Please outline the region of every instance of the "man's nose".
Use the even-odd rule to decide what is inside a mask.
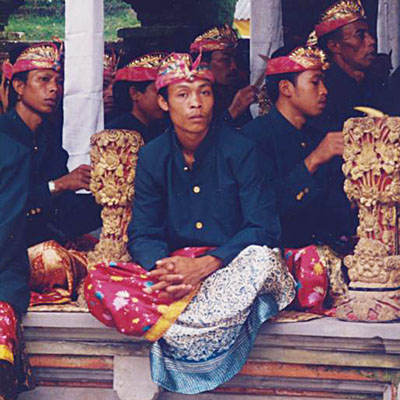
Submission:
[[[201,108],[201,100],[199,96],[200,95],[195,94],[191,96],[191,101],[190,106],[193,108]]]
[[[369,45],[373,45],[373,47],[376,43],[376,41],[374,37],[368,32],[366,34],[366,41],[367,41]]]

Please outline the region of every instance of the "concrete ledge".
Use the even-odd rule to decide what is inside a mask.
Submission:
[[[249,360],[239,375],[215,391],[207,395],[189,396],[195,399],[222,399],[251,398],[274,399],[276,395],[281,399],[351,399],[360,398],[365,399],[400,400],[397,387],[400,380],[400,323],[373,324],[343,322],[330,317],[306,322],[292,323],[266,323],[261,329]],[[110,328],[104,326],[88,313],[29,312],[23,320],[27,347],[39,386],[37,390],[21,395],[20,400],[37,400],[81,398],[81,393],[87,393],[85,399],[126,400],[181,399],[185,396],[159,391],[151,380],[149,365],[149,343],[141,339],[125,336]]]

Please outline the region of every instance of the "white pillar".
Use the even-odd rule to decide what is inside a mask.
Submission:
[[[378,18],[377,25],[378,47],[378,52],[388,53],[392,50],[392,63],[395,70],[400,64],[400,0],[379,0]]]
[[[282,9],[281,0],[251,0],[251,28],[250,51],[250,58],[251,84],[262,84],[266,65],[266,63],[259,55],[270,57],[273,52],[283,45]],[[252,109],[253,115],[257,114],[257,110]]]
[[[83,163],[89,164],[90,136],[104,128],[104,118],[102,92],[103,86],[103,59],[104,49],[103,26],[104,11],[103,0],[65,0],[65,62],[63,146],[69,154],[68,167],[70,171]]]

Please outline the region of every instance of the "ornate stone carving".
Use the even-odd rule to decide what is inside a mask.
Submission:
[[[103,206],[101,216],[103,224],[100,240],[93,252],[89,253],[89,267],[101,262],[119,261],[126,262],[130,260],[126,247],[128,239],[127,234],[127,228],[131,218],[131,204],[134,193],[134,181],[139,149],[144,143],[139,133],[128,130],[105,130],[95,134],[91,138],[91,155],[93,170],[90,188],[94,195],[97,203]]]
[[[338,306],[337,315],[340,319],[366,321],[389,321],[400,317],[400,266],[397,205],[400,201],[400,117],[390,117],[374,118],[350,118],[344,125],[344,136],[345,142],[343,170],[346,176],[344,188],[348,198],[358,204],[360,221],[357,233],[360,239],[353,255],[347,256],[344,261],[348,271],[350,282],[346,299]]]

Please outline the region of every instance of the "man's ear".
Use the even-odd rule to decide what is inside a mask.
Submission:
[[[131,86],[129,89],[129,95],[131,99],[133,102],[137,101],[137,98],[139,94],[139,92],[136,88],[135,86]]]
[[[340,53],[341,47],[339,41],[332,39],[331,39],[327,41],[326,45],[328,49],[332,54],[336,54]]]
[[[288,80],[280,80],[278,86],[280,95],[282,95],[286,97],[291,97],[292,95],[292,91],[294,86],[293,83]]]
[[[158,94],[157,99],[159,107],[165,112],[167,112],[169,111],[169,107],[167,102],[162,95]]]
[[[17,95],[22,96],[25,88],[26,83],[23,81],[19,79],[14,79],[12,82],[13,88]]]

